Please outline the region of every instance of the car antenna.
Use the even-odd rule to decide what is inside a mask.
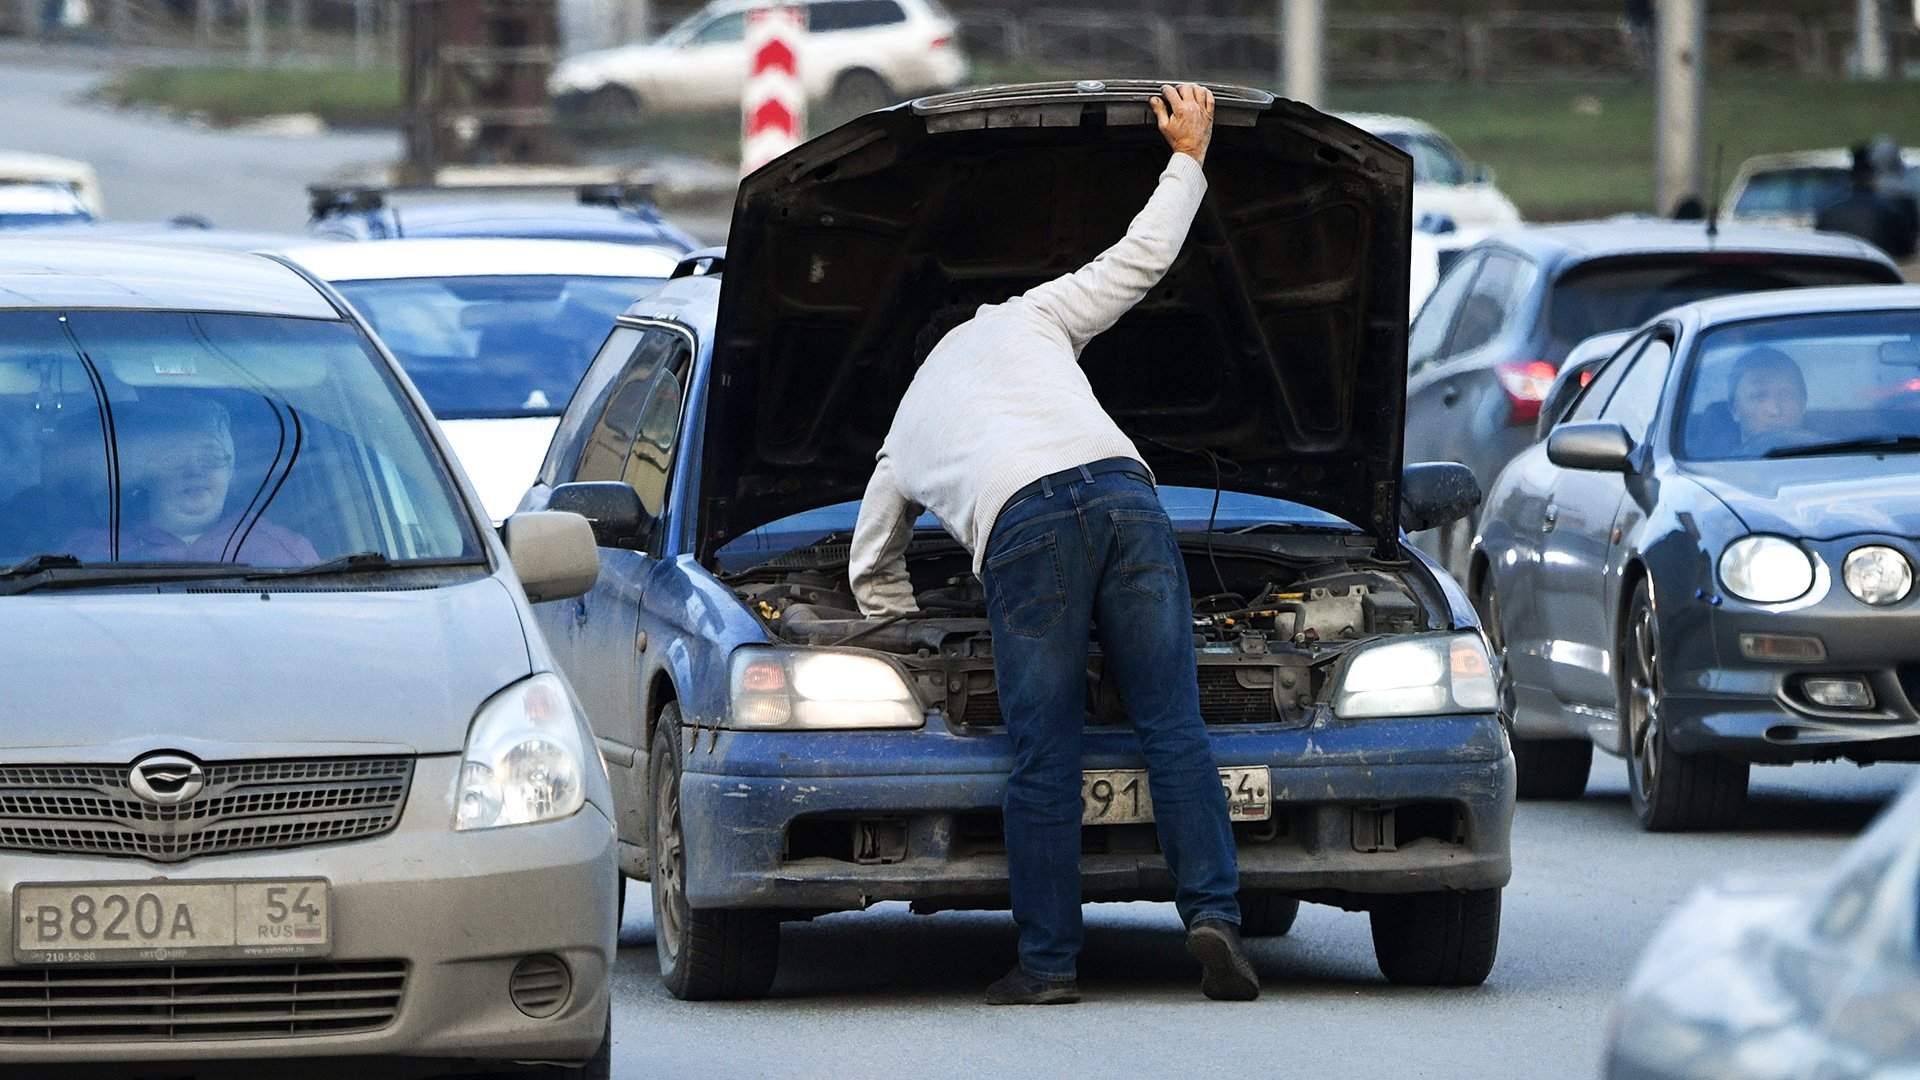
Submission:
[[[1720,203],[1722,198],[1721,185],[1724,156],[1724,141],[1716,144],[1713,174],[1709,194],[1710,203],[1706,213],[1706,233],[1710,244],[1715,241],[1719,233],[1718,218],[1721,208]]]

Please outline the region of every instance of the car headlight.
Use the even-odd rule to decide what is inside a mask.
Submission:
[[[1815,579],[1815,569],[1811,556],[1793,542],[1776,536],[1749,536],[1726,547],[1719,561],[1720,579],[1727,591],[1744,600],[1759,603],[1781,603],[1799,598],[1811,588]]]
[[[1498,697],[1484,640],[1476,633],[1454,633],[1387,639],[1351,651],[1334,700],[1334,713],[1344,718],[1382,717],[1493,711]]]
[[[914,728],[924,725],[924,713],[911,689],[896,668],[884,660],[866,654],[819,649],[797,650],[752,647],[739,649],[732,656],[730,682],[732,708],[730,727],[763,730]]]
[[[1871,605],[1893,604],[1905,598],[1911,590],[1914,576],[1910,564],[1900,552],[1890,547],[1876,545],[1860,547],[1849,553],[1844,562],[1843,576],[1847,589],[1857,598]]]
[[[497,693],[480,708],[471,726],[461,768],[456,800],[456,830],[469,830],[539,822],[571,816],[585,804],[586,762],[577,713],[563,682],[553,674],[537,674]]]

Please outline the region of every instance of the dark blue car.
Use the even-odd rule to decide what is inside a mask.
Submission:
[[[601,547],[600,583],[584,598],[540,606],[542,629],[590,716],[616,788],[624,870],[651,883],[663,981],[682,998],[754,997],[774,980],[780,922],[895,899],[925,912],[1008,904],[1001,806],[1013,751],[999,710],[984,599],[964,549],[926,519],[908,554],[919,614],[864,620],[847,587],[848,541],[876,451],[911,375],[912,340],[938,307],[1002,299],[1083,263],[1124,232],[1166,158],[1146,105],[1153,84],[1007,88],[935,98],[865,116],[797,149],[742,183],[729,252],[702,252],[620,319],[570,402],[525,508],[575,508],[594,520]],[[1467,599],[1401,532],[1458,516],[1479,497],[1463,466],[1401,467],[1410,163],[1401,151],[1333,118],[1258,91],[1220,87],[1208,196],[1186,248],[1161,286],[1083,356],[1094,390],[1153,466],[1190,570],[1203,713],[1233,809],[1247,933],[1285,933],[1302,899],[1370,912],[1379,967],[1395,983],[1474,984],[1492,968],[1508,857],[1515,774],[1483,639]],[[1092,642],[1088,643],[1083,885],[1088,900],[1170,899],[1136,741]]]
[[[585,240],[646,245],[684,253],[699,245],[692,235],[662,216],[641,185],[587,184],[557,189],[573,196],[573,200],[514,201],[497,196],[530,190],[511,186],[463,189],[388,189],[369,187],[315,185],[309,189],[311,198],[309,232],[316,237],[337,240],[482,237]],[[391,195],[407,191],[409,198],[398,205]]]

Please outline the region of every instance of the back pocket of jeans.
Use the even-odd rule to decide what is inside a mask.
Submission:
[[[1179,554],[1171,523],[1164,513],[1151,510],[1116,509],[1108,512],[1118,547],[1113,568],[1125,586],[1144,595],[1163,600],[1177,591],[1179,580]]]
[[[1000,626],[1011,633],[1028,637],[1040,637],[1059,621],[1065,610],[1065,590],[1058,557],[1055,534],[1048,532],[989,558],[984,566],[989,602]]]

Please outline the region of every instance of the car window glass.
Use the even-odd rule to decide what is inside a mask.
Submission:
[[[478,559],[483,556],[472,522],[418,416],[370,341],[352,323],[266,316],[135,311],[0,314],[0,398],[0,448],[25,460],[9,471],[10,499],[51,507],[51,522],[12,512],[0,514],[0,563],[39,553],[71,554],[86,562],[232,563],[260,567],[292,567],[370,551],[395,559]],[[64,321],[78,345],[92,390],[76,393],[73,353],[51,348],[54,320]]]
[[[1597,419],[1634,360],[1645,345],[1645,338],[1626,345],[1600,368],[1569,412],[1566,422],[1583,422]]]
[[[1451,358],[1479,349],[1499,336],[1531,287],[1535,274],[1531,264],[1511,255],[1497,252],[1490,254],[1464,300],[1452,334],[1444,349],[1444,358]]]
[[[651,515],[658,516],[663,510],[673,447],[679,426],[684,388],[671,367],[662,369],[653,382],[647,403],[641,413],[636,434],[622,477],[639,495],[643,505]]]
[[[832,2],[816,3],[809,6],[809,31],[817,33],[862,29],[904,22],[907,17],[897,0],[832,0]]]
[[[1466,167],[1460,158],[1447,143],[1432,136],[1412,133],[1390,133],[1383,137],[1413,158],[1414,182],[1444,185],[1459,185],[1466,182]]]
[[[628,364],[611,386],[588,432],[573,479],[582,482],[618,480],[623,478],[627,459],[657,372],[681,350],[683,339],[679,334],[663,329],[641,331],[641,340]]]
[[[745,36],[745,14],[740,11],[715,18],[692,33],[690,43],[696,45],[709,45],[742,42]]]
[[[1654,338],[1645,346],[1600,413],[1601,418],[1619,423],[1638,444],[1645,440],[1649,424],[1658,410],[1672,356],[1671,344],[1662,338]]]
[[[1730,253],[1700,252],[1671,257],[1593,260],[1565,272],[1554,284],[1548,298],[1546,320],[1553,348],[1564,351],[1591,335],[1643,325],[1671,307],[1735,293],[1810,286],[1888,283],[1892,279],[1882,264],[1850,259],[1801,259],[1743,252]]]
[[[560,423],[541,467],[540,480],[549,485],[558,484],[565,465],[575,459],[587,426],[586,415],[599,407],[609,386],[624,371],[642,336],[642,331],[628,326],[616,326],[602,344],[580,383],[572,392]]]
[[[1763,172],[1753,176],[1742,190],[1732,211],[1736,216],[1813,214],[1844,199],[1850,190],[1848,170],[1840,168],[1810,167]]]
[[[388,346],[440,420],[558,415],[593,358],[592,343],[633,300],[659,284],[659,279],[576,277],[544,275],[390,279],[336,283]]]
[[[1887,440],[1920,435],[1920,318],[1904,310],[1762,320],[1723,327],[1704,334],[1687,375],[1679,442],[1683,456],[1701,459],[1751,458],[1845,440]]]
[[[1462,298],[1470,287],[1484,257],[1482,253],[1472,253],[1457,260],[1434,289],[1409,328],[1408,344],[1410,372],[1415,372],[1438,359]]]

